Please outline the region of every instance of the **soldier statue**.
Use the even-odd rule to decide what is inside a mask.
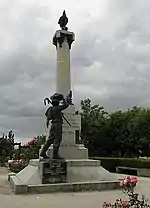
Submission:
[[[62,111],[66,109],[69,105],[71,100],[70,99],[70,93],[65,100],[64,95],[57,93],[56,93],[50,98],[51,100],[50,102],[49,98],[45,98],[44,102],[46,106],[46,100],[48,101],[48,105],[50,103],[53,105],[47,109],[45,115],[47,118],[47,128],[48,128],[50,120],[51,120],[51,127],[49,131],[49,135],[41,151],[40,156],[44,158],[44,159],[48,159],[49,158],[46,153],[46,152],[52,143],[53,145],[53,159],[64,159],[59,156],[59,149],[62,139],[62,129],[63,119],[63,115]],[[62,101],[61,105],[60,102],[60,101]]]

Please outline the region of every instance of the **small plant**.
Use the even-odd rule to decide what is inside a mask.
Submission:
[[[22,160],[11,160],[9,163],[9,168],[11,172],[18,173],[19,172],[27,166],[29,164],[27,162],[21,159]]]
[[[103,208],[132,208],[149,208],[150,206],[148,203],[148,200],[146,200],[144,195],[141,196],[141,199],[139,199],[139,194],[135,193],[134,190],[135,186],[137,185],[138,179],[137,177],[133,177],[127,176],[122,180],[120,181],[119,185],[121,189],[129,198],[129,200],[125,200],[127,201],[121,199],[117,199],[114,204],[112,204],[109,202],[104,202],[103,204]]]

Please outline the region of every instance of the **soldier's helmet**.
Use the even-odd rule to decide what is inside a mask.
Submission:
[[[59,101],[63,100],[63,95],[59,93],[56,93],[54,94],[50,97],[53,103],[54,102],[61,102]]]

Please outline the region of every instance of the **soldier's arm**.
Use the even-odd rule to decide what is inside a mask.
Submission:
[[[69,104],[65,98],[63,96],[63,102],[59,107],[59,108],[61,111],[66,109],[69,105]]]
[[[52,107],[50,107],[46,110],[45,115],[47,118],[47,120],[50,116],[50,108]],[[49,118],[49,120],[50,120],[50,119]]]

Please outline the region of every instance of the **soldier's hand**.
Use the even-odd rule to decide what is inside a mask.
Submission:
[[[70,104],[71,103],[71,99],[69,95],[68,95],[66,99],[66,101]]]

